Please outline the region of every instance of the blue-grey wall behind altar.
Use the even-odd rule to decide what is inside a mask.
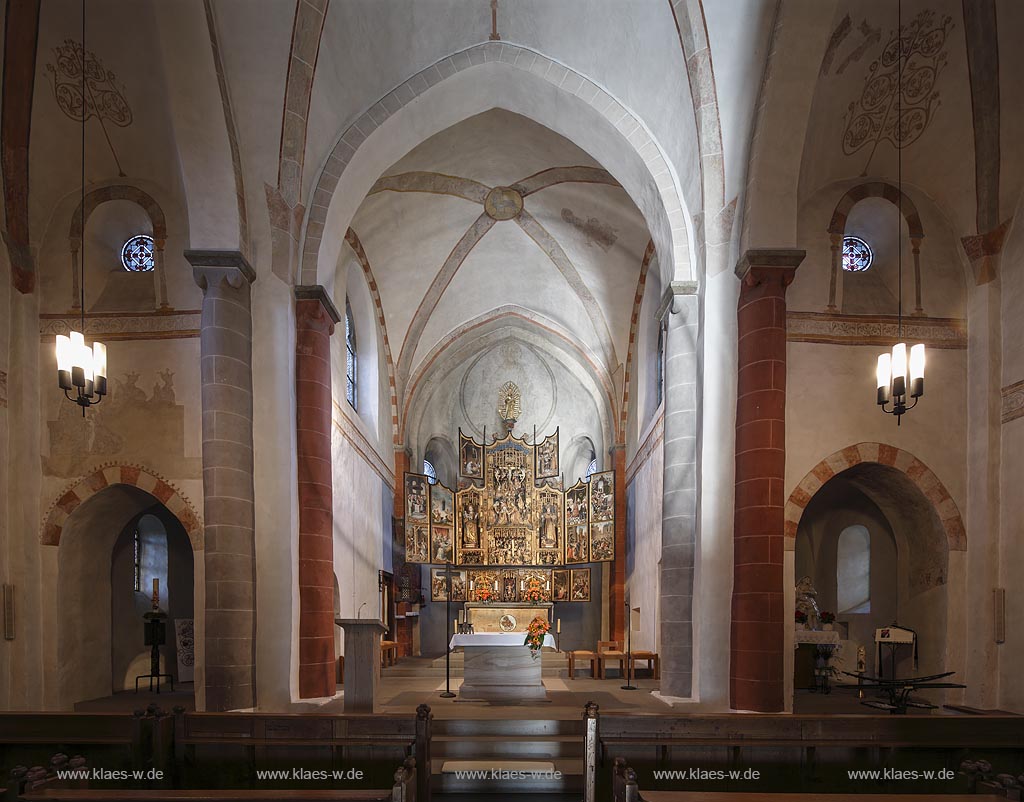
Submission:
[[[608,569],[605,564],[590,565],[591,573],[592,599],[590,603],[555,603],[553,611],[553,619],[561,619],[562,630],[560,644],[562,650],[595,649],[601,630],[601,589],[604,585],[602,571]],[[425,656],[444,656],[446,640],[445,602],[428,602],[420,611],[420,633],[421,653]],[[429,593],[429,566],[424,566],[420,585]],[[463,603],[451,604],[451,618],[454,619],[461,614]]]

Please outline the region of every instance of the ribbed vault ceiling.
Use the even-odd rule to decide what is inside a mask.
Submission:
[[[364,201],[350,226],[361,242],[378,287],[400,388],[436,345],[471,321],[478,321],[493,311],[514,305],[555,323],[575,336],[598,360],[610,376],[626,358],[633,297],[649,234],[641,214],[615,179],[581,149],[557,134],[519,115],[496,109],[468,119],[428,139],[387,170]]]

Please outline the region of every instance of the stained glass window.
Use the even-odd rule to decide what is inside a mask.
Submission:
[[[346,390],[348,403],[357,410],[357,355],[355,327],[350,304],[346,296],[345,315],[345,339],[347,363],[346,368],[347,381]]]
[[[155,268],[154,253],[154,239],[147,235],[136,235],[127,240],[122,247],[121,258],[123,266],[128,272],[146,272],[151,271]]]
[[[436,484],[438,480],[435,468],[430,461],[424,459],[423,468],[424,473],[428,478],[428,482],[431,484]]]
[[[842,269],[851,272],[863,272],[870,268],[873,261],[873,251],[867,242],[857,237],[847,236],[843,238]]]
[[[592,475],[598,471],[596,456],[591,461],[587,469],[585,480],[588,481]]]

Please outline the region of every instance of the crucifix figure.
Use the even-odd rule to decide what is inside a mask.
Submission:
[[[492,28],[489,38],[492,41],[500,41],[500,37],[497,30],[497,10],[498,0],[491,0],[491,6]]]

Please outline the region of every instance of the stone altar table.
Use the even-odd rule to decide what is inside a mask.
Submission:
[[[380,671],[380,645],[382,633],[386,632],[387,628],[381,621],[372,619],[346,619],[336,618],[335,623],[344,629],[344,709],[345,713],[364,712],[374,712],[374,705]]]
[[[521,632],[509,633],[481,633],[466,635],[455,634],[452,638],[448,648],[462,647],[464,651],[464,680],[459,689],[457,701],[486,701],[495,704],[516,704],[522,702],[549,702],[541,675],[541,658],[534,659],[524,642],[525,634]],[[544,640],[544,648],[555,648],[555,641],[548,633]]]

